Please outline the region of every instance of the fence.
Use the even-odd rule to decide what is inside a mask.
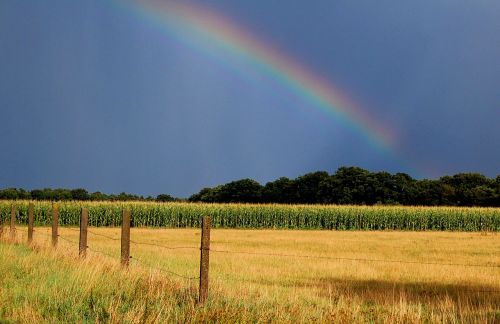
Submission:
[[[466,267],[500,268],[500,265],[494,264],[476,264],[427,262],[403,260],[335,257],[326,256],[255,252],[249,251],[239,251],[212,249],[210,247],[210,237],[211,221],[210,217],[203,217],[201,224],[201,234],[200,247],[186,246],[168,246],[154,243],[142,242],[131,240],[130,230],[131,216],[131,211],[126,209],[122,210],[121,234],[120,238],[116,238],[89,230],[88,227],[88,210],[85,208],[81,208],[79,229],[67,228],[79,232],[79,242],[73,241],[60,235],[58,231],[59,215],[58,204],[54,203],[52,206],[52,211],[51,234],[39,233],[50,236],[52,247],[57,247],[59,239],[69,242],[78,246],[78,253],[81,258],[87,257],[87,250],[109,257],[114,258],[115,256],[105,252],[92,249],[88,246],[88,234],[98,236],[115,241],[120,241],[120,260],[122,267],[127,268],[131,259],[141,264],[141,260],[130,255],[130,244],[153,246],[169,250],[190,249],[200,249],[200,254],[199,273],[199,277],[190,277],[182,275],[164,268],[155,268],[158,270],[188,280],[199,280],[198,304],[203,305],[208,298],[209,282],[209,266],[210,252],[222,254],[237,254],[256,255],[289,258],[298,258],[332,260],[340,260],[366,262],[376,262],[410,264],[432,265]],[[32,203],[30,203],[27,210],[27,241],[30,245],[33,241],[34,225],[33,227],[34,208]],[[14,204],[11,206],[10,219],[10,239],[16,238],[16,208]],[[500,290],[475,290],[472,292],[500,294]],[[4,233],[4,225],[0,217],[0,239]]]

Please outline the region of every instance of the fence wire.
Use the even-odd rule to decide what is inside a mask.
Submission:
[[[93,235],[102,237],[106,238],[110,240],[116,241],[120,241],[122,239],[120,238],[115,238],[104,234],[98,233],[88,230],[87,231],[87,232]]]
[[[168,246],[154,243],[144,242],[139,242],[131,240],[129,241],[132,243],[138,245],[142,245],[153,246],[162,248],[170,250],[185,249],[191,249],[198,250],[199,248],[200,247],[186,246]]]
[[[142,242],[131,240],[130,239],[130,243],[138,245],[142,245],[153,246],[157,247],[171,250],[184,249],[195,249],[195,250],[199,249],[199,247],[189,246],[168,246],[160,244],[149,242]],[[105,234],[97,233],[93,231],[87,229],[87,232],[93,235],[102,237],[106,238],[110,240],[117,241],[121,240],[121,238],[117,238],[106,235]],[[68,228],[67,229],[79,232],[79,229]]]
[[[59,235],[56,236],[61,239],[70,243],[78,245],[80,243],[69,239],[68,239],[63,236]]]
[[[314,259],[337,260],[351,261],[370,262],[400,263],[411,264],[433,265],[452,266],[475,267],[485,267],[500,268],[500,265],[476,264],[447,263],[430,262],[426,262],[403,260],[378,259],[358,258],[336,257],[323,256],[309,255],[297,255],[291,254],[269,253],[256,252],[244,251],[236,251],[224,250],[210,249],[211,252],[229,254],[242,254],[253,255],[272,256],[290,258],[305,258]]]

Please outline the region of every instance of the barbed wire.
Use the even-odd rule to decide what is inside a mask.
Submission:
[[[222,250],[210,249],[211,252],[219,253],[232,254],[262,255],[265,256],[289,257],[300,258],[321,259],[332,260],[355,261],[368,262],[376,262],[397,263],[412,264],[433,265],[452,266],[475,267],[487,267],[500,268],[500,265],[474,264],[449,263],[429,262],[425,262],[405,260],[376,259],[360,258],[334,257],[325,256],[303,255],[288,254],[272,253],[252,252],[248,251],[238,251]]]
[[[168,246],[154,243],[144,242],[139,242],[131,240],[129,241],[132,243],[138,245],[145,245],[158,247],[171,250],[182,249],[193,249],[198,250],[199,248],[200,247],[186,246]]]
[[[120,238],[115,238],[107,235],[94,232],[93,231],[87,230],[87,232],[93,235],[102,237],[115,241],[119,241],[122,239]]]
[[[115,238],[104,234],[98,233],[92,231],[87,229],[87,232],[93,235],[103,237],[114,241],[118,241],[122,239],[120,238]],[[69,228],[69,227],[65,229],[68,229],[79,233],[80,231],[80,229]]]
[[[118,256],[110,254],[106,252],[96,250],[88,246],[86,248],[90,251],[96,253],[97,253],[113,258],[117,258]],[[59,234],[58,233],[57,237],[67,242],[77,245],[79,245],[79,242],[71,240]],[[49,237],[51,237],[51,234],[47,233],[43,233],[41,234]]]
[[[57,236],[57,237],[63,240],[73,244],[77,244],[77,245],[80,243],[66,238],[64,236],[58,235]]]
[[[171,250],[182,249],[198,249],[198,247],[188,246],[168,246],[160,244],[147,242],[140,242],[138,241],[130,240],[130,243],[138,245],[145,245],[158,247]],[[121,238],[115,238],[104,234],[98,233],[88,230],[87,231],[87,232],[97,236],[99,236],[115,241],[121,240]],[[79,230],[68,228],[68,229],[79,232]]]

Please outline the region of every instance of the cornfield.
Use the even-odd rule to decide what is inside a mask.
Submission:
[[[500,231],[500,208],[424,207],[382,206],[291,205],[224,204],[129,202],[58,202],[59,214],[59,226],[78,226],[81,206],[89,209],[89,226],[120,226],[121,212],[124,207],[132,211],[132,227],[159,227],[176,228],[199,227],[203,215],[210,216],[213,228],[233,228],[260,229],[264,228],[287,229],[363,230],[456,231]],[[0,201],[0,217],[4,225],[9,222],[12,203],[16,206],[16,220],[18,224],[27,224],[28,201]],[[46,226],[51,223],[52,202],[34,202],[34,218],[35,226]]]

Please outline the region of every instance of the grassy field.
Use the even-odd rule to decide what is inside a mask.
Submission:
[[[34,245],[0,243],[0,318],[17,322],[99,321],[126,322],[190,322],[209,321],[238,322],[428,322],[499,322],[500,316],[500,237],[494,233],[335,231],[247,230],[212,229],[210,264],[210,293],[208,305],[196,307],[198,281],[178,277],[171,272],[187,277],[198,277],[200,231],[196,229],[161,229],[133,228],[131,234],[134,243],[131,247],[132,260],[128,271],[122,270],[118,264],[120,247],[119,236],[119,228],[90,228],[88,245],[91,250],[86,261],[77,257],[78,232],[76,228],[60,228],[59,248],[54,252],[50,247],[49,228],[36,228]],[[326,259],[275,256],[271,254],[304,255],[330,257]],[[18,242],[26,241],[26,228],[20,227],[17,232]],[[214,252],[218,250],[270,254],[263,255]],[[136,243],[145,243],[184,248],[172,250],[161,247]],[[397,260],[417,263],[384,262],[380,260]],[[456,264],[487,265],[492,267],[464,266]]]

